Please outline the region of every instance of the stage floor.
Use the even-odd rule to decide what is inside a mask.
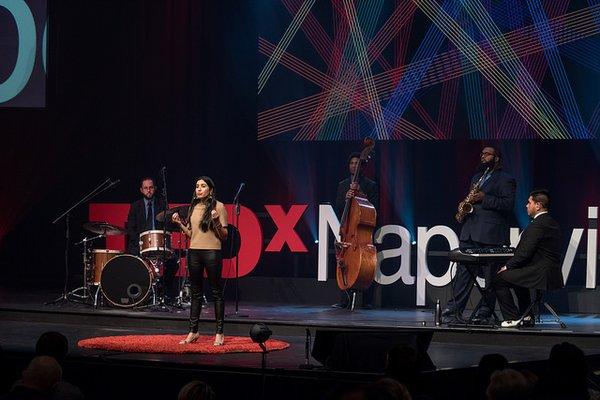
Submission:
[[[435,327],[432,309],[392,310],[357,310],[353,312],[325,307],[295,305],[253,304],[241,303],[238,316],[234,315],[234,304],[227,303],[225,329],[226,335],[247,335],[251,324],[264,321],[273,331],[273,337],[287,341],[292,345],[288,349],[268,354],[268,367],[295,370],[305,362],[305,332],[307,327],[314,336],[316,329],[409,332],[434,332],[428,354],[438,369],[453,369],[476,365],[483,354],[502,353],[513,363],[546,359],[553,344],[568,340],[581,347],[587,355],[600,354],[600,350],[595,343],[600,335],[600,317],[596,315],[576,314],[561,315],[568,328],[562,329],[547,316],[543,316],[548,322],[529,329],[486,329],[467,327]],[[60,331],[69,338],[71,355],[119,360],[139,360],[235,368],[260,368],[260,354],[185,355],[124,353],[79,349],[76,345],[78,340],[97,336],[139,334],[186,334],[188,309],[167,311],[103,308],[95,309],[86,305],[68,302],[45,306],[44,303],[56,297],[58,293],[41,291],[29,292],[0,289],[0,344],[4,350],[31,353],[40,334],[49,330]],[[211,303],[202,311],[201,332],[211,333],[214,328]],[[311,357],[311,364],[320,364]]]

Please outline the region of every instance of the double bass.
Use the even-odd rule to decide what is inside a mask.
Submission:
[[[357,193],[353,197],[347,198],[342,216],[339,235],[340,239],[335,245],[337,266],[336,271],[337,284],[341,290],[365,290],[371,285],[374,278],[377,263],[376,254],[376,249],[373,244],[373,232],[376,222],[376,209],[362,193]],[[365,138],[364,147],[360,154],[360,160],[352,178],[351,187],[358,182],[361,167],[368,159],[374,147],[374,140],[370,138]]]

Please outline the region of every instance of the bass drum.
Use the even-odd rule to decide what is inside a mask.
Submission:
[[[100,249],[95,249],[91,251],[90,262],[91,260],[91,271],[93,271],[91,275],[91,283],[94,285],[98,285],[100,282],[102,270],[108,261],[117,256],[124,254],[123,251],[116,250]]]
[[[154,279],[154,266],[148,261],[136,256],[126,254],[115,257],[108,261],[105,265],[102,271],[100,281],[100,288],[104,296],[109,303],[114,306],[124,308],[131,308],[139,305],[148,299],[152,291],[152,286]]]

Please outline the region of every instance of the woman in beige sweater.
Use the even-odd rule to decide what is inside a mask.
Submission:
[[[216,201],[214,181],[206,176],[202,176],[197,180],[193,198],[189,210],[187,223],[183,222],[177,213],[173,214],[172,219],[190,239],[188,254],[188,266],[191,288],[190,330],[187,336],[180,344],[187,344],[195,342],[199,338],[198,328],[201,309],[203,275],[206,270],[214,302],[214,307],[216,322],[216,334],[214,342],[215,346],[223,345],[224,341],[223,329],[224,311],[223,288],[221,282],[222,261],[221,244],[227,235],[227,213],[222,202]]]

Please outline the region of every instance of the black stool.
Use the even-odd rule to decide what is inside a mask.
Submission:
[[[535,296],[534,300],[527,309],[517,322],[517,326],[521,325],[526,317],[530,315],[534,307],[538,308],[537,309],[537,319],[540,324],[541,322],[541,307],[542,305],[554,316],[555,320],[560,326],[562,329],[566,329],[567,325],[562,321],[556,312],[551,305],[547,302],[543,300],[543,290],[539,289],[535,289]]]

